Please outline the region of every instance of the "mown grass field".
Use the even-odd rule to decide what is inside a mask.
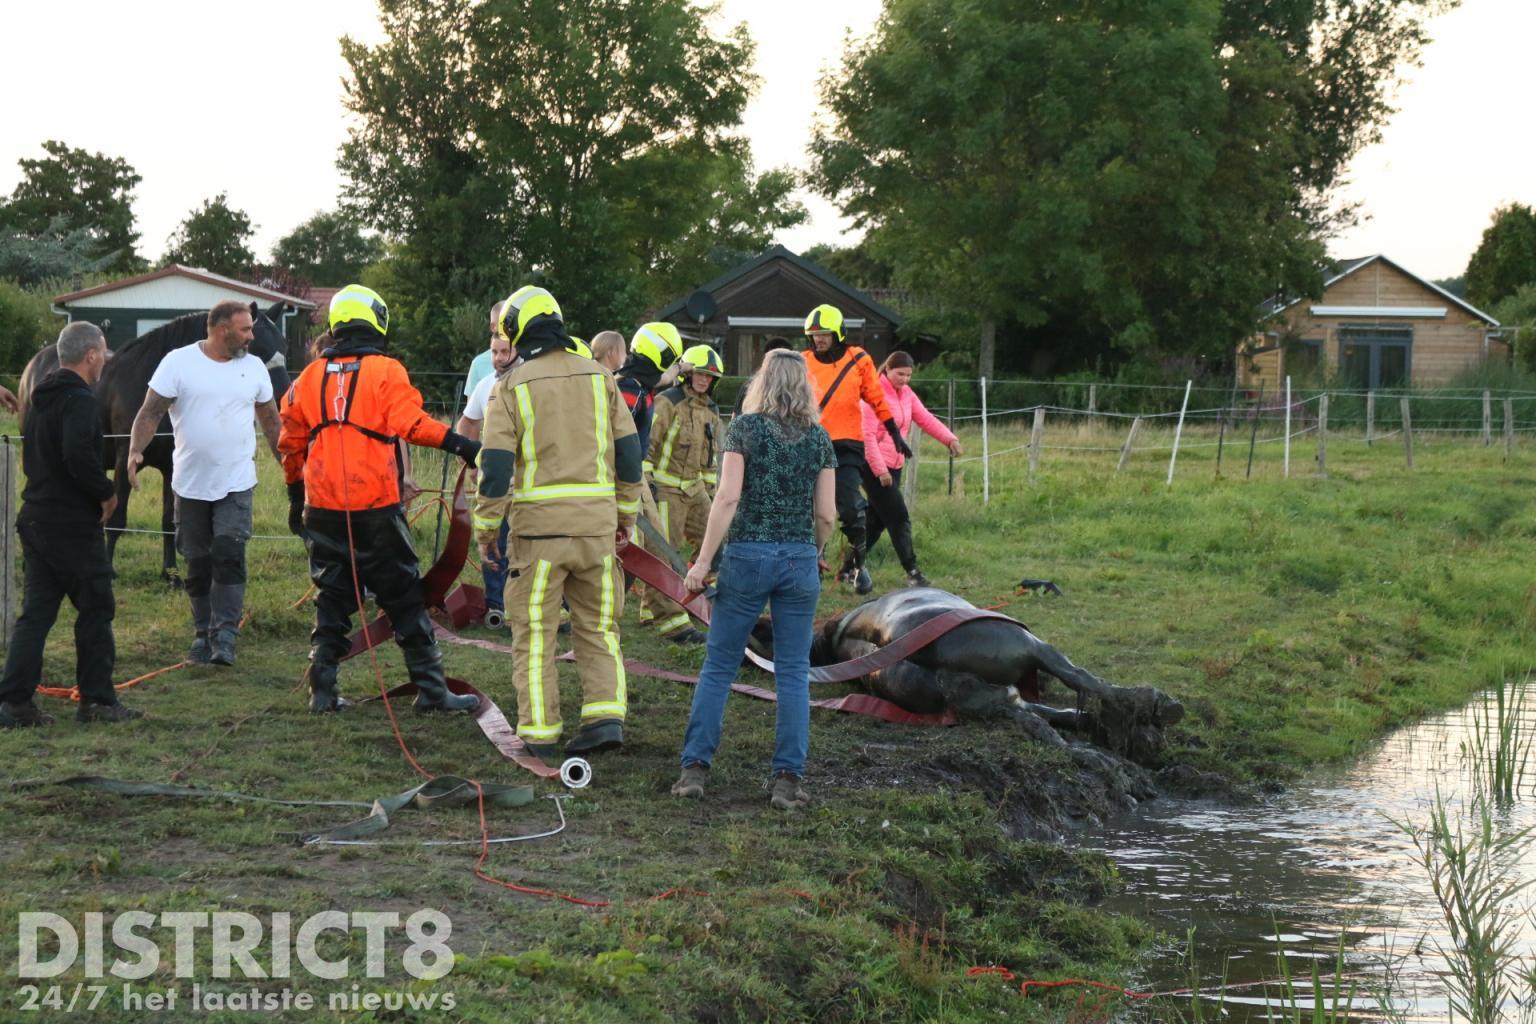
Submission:
[[[504,880],[610,902],[598,910],[507,892],[472,876],[476,847],[298,848],[291,837],[355,817],[355,811],[113,796],[59,787],[0,792],[0,962],[8,966],[0,1019],[81,1019],[79,1011],[20,1012],[14,988],[17,913],[47,909],[77,922],[85,911],[247,910],[251,913],[439,909],[452,917],[456,970],[436,983],[411,983],[393,952],[386,979],[363,977],[361,932],[320,948],[354,957],[348,979],[257,982],[316,993],[319,1012],[159,1014],[159,1020],[955,1021],[1073,1017],[1076,996],[1021,998],[1015,985],[965,975],[971,965],[1004,964],[1022,977],[1125,978],[1149,929],[1093,911],[1093,897],[1115,883],[1114,866],[1061,845],[1014,841],[1005,811],[1074,771],[1068,759],[1036,749],[1002,724],[925,731],[818,713],[813,720],[810,810],[790,816],[770,812],[764,787],[774,714],[767,704],[733,701],[709,794],[699,803],[669,797],[690,694],[684,686],[632,676],[627,748],[596,761],[593,787],[568,794],[568,828],[558,837],[492,847],[486,870]],[[981,465],[963,463],[954,497],[931,442],[918,469],[917,536],[922,565],[936,584],[1016,615],[1079,663],[1117,683],[1159,685],[1191,708],[1166,759],[1253,782],[1283,781],[1317,762],[1351,756],[1384,730],[1532,667],[1536,601],[1530,570],[1536,450],[1517,449],[1511,462],[1465,438],[1421,441],[1409,474],[1399,445],[1333,441],[1327,481],[1311,477],[1311,444],[1296,443],[1290,480],[1279,479],[1279,444],[1261,445],[1251,481],[1230,447],[1219,479],[1212,445],[1183,451],[1173,488],[1164,486],[1167,453],[1141,453],[1116,475],[1116,429],[1056,431],[1047,441],[1109,451],[1047,451],[1032,483],[1021,451],[994,463],[989,506],[981,506]],[[415,783],[378,705],[342,717],[310,717],[297,684],[307,649],[308,607],[291,608],[308,583],[296,541],[256,539],[250,544],[249,622],[235,669],[192,668],[153,679],[124,696],[150,716],[113,729],[76,726],[62,701],[45,701],[61,718],[48,730],[0,733],[0,761],[9,780],[89,774],[304,799],[372,800]],[[181,659],[190,636],[184,597],[159,583],[157,539],[133,534],[119,548],[118,676],[123,679]],[[464,719],[423,719],[404,713],[401,728],[413,754],[430,771],[523,782]],[[327,994],[360,991],[454,994],[454,1011],[325,1012]],[[478,839],[472,809],[400,814],[387,839]],[[507,659],[481,650],[447,647],[448,667],[513,708]],[[633,602],[625,615],[625,653],[673,669],[696,669],[701,654],[660,644],[635,624]],[[275,467],[263,453],[256,533],[282,535],[285,508]],[[489,819],[492,836],[549,829],[555,807],[543,799]],[[205,942],[195,979],[156,975],[159,988],[248,990],[251,983],[210,979]],[[49,679],[72,677],[68,609],[50,642]],[[1011,587],[1024,576],[1058,580],[1064,598],[1015,597]],[[122,983],[110,978],[108,997],[86,1020],[145,1020],[117,1003]],[[362,658],[344,669],[343,692],[360,697],[377,686]],[[873,561],[878,588],[898,586],[899,568],[885,545]],[[570,665],[560,668],[567,721],[576,721],[580,691]],[[153,474],[130,525],[157,526]],[[1025,443],[1027,427],[994,428],[995,451]],[[823,611],[853,604],[853,594],[828,583]],[[404,680],[393,646],[379,652],[388,682]],[[68,989],[84,978],[80,966],[59,980]],[[431,515],[418,530],[429,552]]]

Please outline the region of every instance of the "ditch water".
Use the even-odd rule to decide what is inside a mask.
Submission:
[[[1478,715],[1492,716],[1492,698],[1486,695],[1462,710],[1429,719],[1393,734],[1351,767],[1319,776],[1260,806],[1221,806],[1198,802],[1158,801],[1082,834],[1081,842],[1114,858],[1126,887],[1106,908],[1140,917],[1181,942],[1158,951],[1146,963],[1141,981],[1148,990],[1168,990],[1192,984],[1181,940],[1194,927],[1200,986],[1220,987],[1224,969],[1229,987],[1279,976],[1277,957],[1282,954],[1310,1016],[1312,965],[1328,980],[1342,940],[1347,972],[1368,975],[1338,984],[1358,987],[1353,1006],[1359,1016],[1380,1018],[1383,1013],[1370,993],[1389,980],[1395,1006],[1410,1020],[1447,1021],[1446,960],[1437,952],[1452,942],[1411,839],[1392,820],[1427,826],[1438,786],[1452,818],[1470,827],[1462,800],[1474,791],[1472,760],[1462,749],[1473,740]],[[1229,989],[1223,1000],[1230,1019],[1264,1020],[1267,1006],[1285,1003],[1279,985]],[[1499,828],[1514,831],[1536,825],[1536,776],[1525,776],[1516,803],[1494,818]],[[1528,915],[1522,918],[1517,950],[1526,957],[1536,953],[1536,926]],[[1536,845],[1529,845],[1515,866],[1520,880],[1536,879]],[[1536,701],[1528,701],[1522,719],[1527,737],[1536,731]],[[1515,900],[1522,907],[1536,894],[1535,886]]]

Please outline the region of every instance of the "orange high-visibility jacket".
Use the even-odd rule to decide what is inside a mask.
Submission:
[[[814,397],[819,405],[830,386],[843,374],[832,397],[821,410],[821,422],[832,441],[863,441],[861,399],[873,408],[878,419],[882,422],[892,417],[878,378],[878,371],[872,358],[861,348],[849,345],[842,358],[831,364],[821,362],[810,349],[804,353]],[[853,364],[844,375],[844,367]]]
[[[396,438],[424,447],[440,447],[449,429],[426,414],[420,393],[412,386],[404,366],[394,358],[379,354],[339,355],[310,362],[292,386],[291,397],[281,410],[282,428],[279,447],[288,484],[304,479],[308,507],[337,511],[358,511],[386,507],[400,502]]]

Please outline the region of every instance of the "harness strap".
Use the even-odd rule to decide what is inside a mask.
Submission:
[[[834,394],[849,372],[866,354],[863,350],[859,350],[843,367],[834,379],[821,399],[818,407],[818,411],[824,411]]]
[[[312,447],[316,438],[325,428],[333,426],[347,426],[375,441],[391,445],[396,443],[397,438],[352,422],[348,419],[361,375],[362,360],[342,362],[327,357],[320,384],[320,399],[321,419],[310,431],[307,438],[307,447]],[[331,405],[326,402],[326,383],[333,374],[348,375],[350,379],[344,399],[339,388],[331,398],[338,410],[334,415]]]

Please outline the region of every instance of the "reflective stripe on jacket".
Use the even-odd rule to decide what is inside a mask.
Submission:
[[[639,505],[639,482],[627,483],[616,479],[614,441],[637,433],[634,422],[613,378],[592,360],[560,349],[515,366],[492,388],[483,425],[481,465],[483,479],[473,513],[478,539],[494,537],[503,516],[509,519],[512,535],[528,537],[575,537],[610,535],[633,524]]]
[[[396,437],[422,447],[440,447],[449,428],[429,416],[402,363],[388,355],[339,355],[311,362],[293,384],[281,410],[282,428],[278,446],[288,483],[303,479],[309,507],[337,511],[357,511],[386,507],[400,502]]]
[[[649,455],[652,479],[659,485],[693,493],[713,488],[717,449],[724,436],[717,406],[709,396],[674,386],[656,396]]]

